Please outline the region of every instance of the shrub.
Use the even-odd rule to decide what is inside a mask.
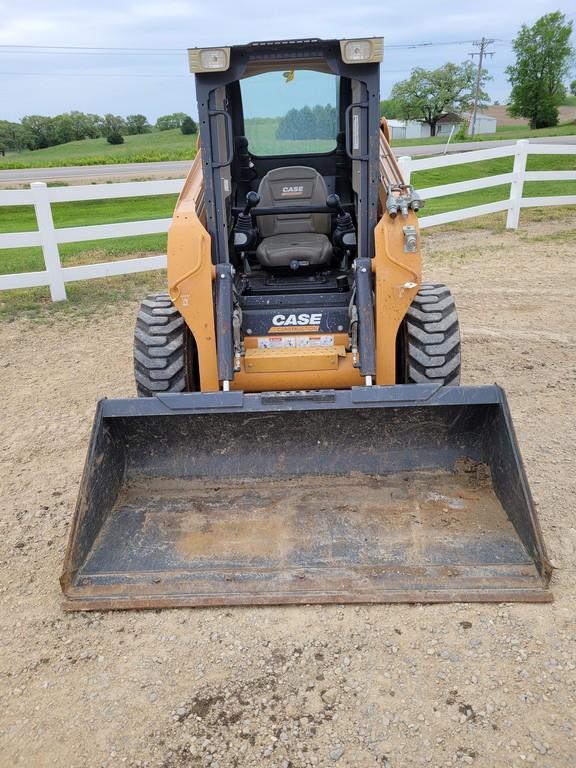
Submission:
[[[197,126],[194,120],[190,116],[186,116],[183,120],[180,128],[182,135],[191,135],[197,133]]]
[[[112,145],[119,145],[124,143],[124,138],[122,134],[118,131],[113,130],[107,136],[107,142]]]

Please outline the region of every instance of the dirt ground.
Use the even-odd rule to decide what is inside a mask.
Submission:
[[[506,105],[501,105],[497,106],[491,106],[482,110],[482,114],[497,118],[499,125],[506,125],[522,127],[529,124],[528,120],[520,118],[513,118],[509,116]],[[576,107],[564,105],[559,107],[559,123],[567,123],[576,120]]]
[[[109,317],[22,319],[0,323],[0,766],[201,768],[339,766],[377,767],[446,766],[571,768],[576,762],[575,471],[576,264],[575,258],[576,213],[558,223],[534,214],[518,233],[505,233],[500,227],[456,228],[425,232],[427,275],[452,284],[464,329],[464,383],[498,382],[505,386],[555,572],[553,604],[406,605],[209,609],[81,614],[62,613],[58,579],[96,401],[102,397],[132,396],[131,331],[137,304],[116,304]]]

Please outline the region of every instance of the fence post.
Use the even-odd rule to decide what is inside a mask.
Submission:
[[[514,178],[510,186],[509,206],[507,216],[506,229],[517,229],[519,225],[519,220],[525,175],[529,141],[526,139],[521,139],[516,142],[516,151],[514,157],[513,173]]]
[[[410,184],[411,176],[411,156],[402,156],[398,158],[398,164],[405,184]]]
[[[48,273],[50,292],[52,301],[61,301],[67,298],[62,269],[49,197],[47,184],[43,182],[32,182],[30,185],[33,195],[35,212],[40,236],[45,266]]]

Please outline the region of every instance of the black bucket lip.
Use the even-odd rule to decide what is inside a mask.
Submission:
[[[241,391],[199,392],[160,394],[150,398],[114,399],[101,399],[98,404],[99,415],[104,418],[115,418],[212,413],[224,413],[237,411],[254,412],[325,410],[398,407],[478,405],[500,405],[508,412],[506,397],[504,391],[498,384],[466,386],[441,386],[437,384],[402,384],[386,386],[360,386],[345,390],[288,391],[282,392],[245,393]]]

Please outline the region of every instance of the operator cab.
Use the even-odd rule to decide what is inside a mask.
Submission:
[[[222,380],[230,378],[223,368],[229,365],[230,349],[234,348],[234,370],[238,370],[245,346],[252,344],[286,347],[310,344],[333,345],[349,338],[356,366],[359,344],[369,344],[370,333],[359,339],[356,303],[360,279],[370,284],[370,270],[364,267],[359,278],[356,268],[358,258],[371,259],[374,255],[374,229],[381,213],[380,188],[379,71],[383,42],[381,38],[350,41],[312,39],[264,42],[218,49],[190,49],[189,58],[196,80],[203,182],[202,222],[210,236],[212,259],[219,277],[215,291],[218,317],[233,313],[234,323],[220,329],[218,354],[223,363]]]
[[[237,87],[230,89],[232,125],[245,133],[234,137],[237,158],[231,169],[233,234],[231,259],[238,264],[246,276],[261,269],[273,276],[322,273],[343,266],[347,268],[356,246],[354,193],[351,181],[351,162],[345,152],[345,135],[340,129],[339,105],[342,99],[349,102],[350,84],[333,74],[304,69],[294,69],[287,71],[261,72],[240,81]],[[349,212],[344,211],[340,195],[347,201]]]
[[[378,134],[378,66],[382,52],[381,38],[361,41],[275,41],[213,50],[191,49],[190,62],[196,77],[208,230],[212,236],[213,262],[229,261],[235,268],[237,288],[241,294],[254,292],[262,282],[286,292],[289,280],[309,291],[324,290],[328,282],[334,287],[339,273],[348,274],[357,255],[372,256],[373,248],[371,233],[378,217],[378,175],[373,172],[378,160],[378,145],[372,146],[369,137]]]

